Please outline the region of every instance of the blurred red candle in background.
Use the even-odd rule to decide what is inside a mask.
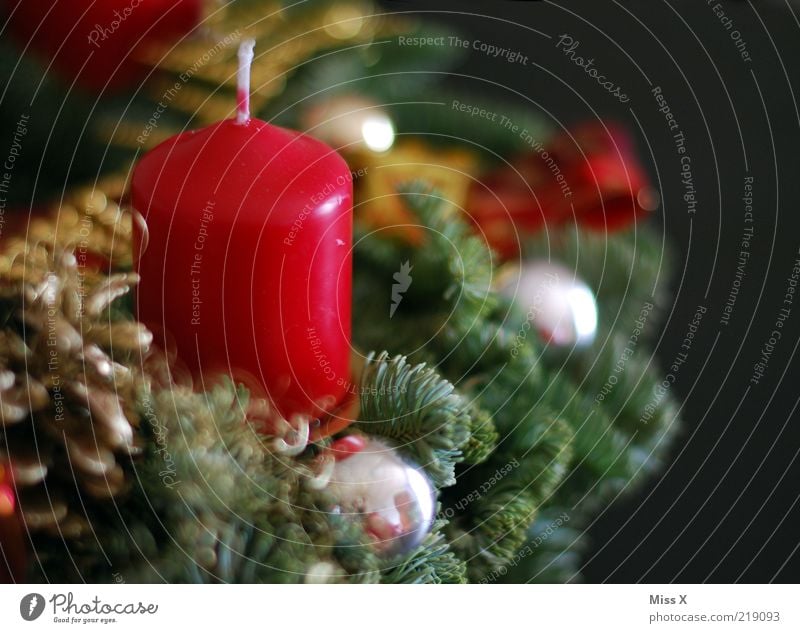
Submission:
[[[193,30],[200,22],[203,11],[203,0],[41,0],[1,0],[8,15],[8,29],[22,47],[29,47],[69,81],[75,79],[79,85],[92,90],[110,89],[134,85],[146,74],[147,68],[138,64],[136,58],[139,49],[155,43],[172,43]]]
[[[221,371],[271,399],[285,418],[297,413],[316,415],[332,409],[344,397],[349,385],[351,294],[352,188],[350,169],[336,152],[315,139],[249,117],[248,103],[249,85],[240,72],[238,117],[173,137],[146,154],[136,167],[132,180],[133,205],[145,218],[148,236],[136,232],[134,246],[139,253],[137,268],[141,278],[138,294],[138,318],[157,332],[157,341],[167,348],[168,336],[174,338],[180,358],[193,370],[202,387]]]

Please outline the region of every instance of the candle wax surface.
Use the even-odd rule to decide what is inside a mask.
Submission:
[[[134,244],[140,281],[137,306],[140,319],[155,331],[157,342],[168,350],[173,339],[180,358],[191,368],[200,387],[220,373],[228,374],[261,396],[268,394],[285,418],[297,413],[317,415],[339,402],[349,387],[351,295],[352,183],[348,166],[336,152],[315,139],[253,119],[243,125],[230,120],[173,137],[146,154],[137,165],[132,180],[133,205],[144,217],[148,228],[146,250],[140,254],[143,238],[137,231]]]

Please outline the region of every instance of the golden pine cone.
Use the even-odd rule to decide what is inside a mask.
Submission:
[[[95,501],[123,494],[127,487],[126,464],[141,451],[140,420],[135,407],[137,389],[142,385],[140,365],[152,341],[152,334],[141,324],[116,316],[110,304],[129,292],[139,279],[131,271],[107,274],[88,266],[75,255],[79,248],[110,267],[130,262],[130,218],[105,194],[78,192],[61,207],[29,222],[28,240],[6,239],[0,254],[0,313],[3,319],[0,342],[0,463],[7,463],[16,486],[21,517],[31,532],[42,530],[68,538],[78,537],[89,529],[85,511]]]

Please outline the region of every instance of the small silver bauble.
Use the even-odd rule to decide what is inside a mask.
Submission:
[[[512,274],[505,275],[499,285],[499,293],[513,300],[524,319],[521,332],[531,328],[538,333],[543,342],[558,348],[567,348],[589,346],[594,340],[597,332],[598,312],[595,296],[591,289],[571,271],[565,267],[545,260],[536,260],[524,263]]]
[[[423,471],[403,459],[398,452],[385,443],[378,440],[350,435],[347,440],[358,439],[354,451],[352,445],[344,452],[335,453],[337,457],[328,488],[338,502],[338,510],[343,514],[350,514],[363,523],[365,531],[374,539],[374,550],[383,557],[392,557],[406,553],[419,545],[431,528],[435,512],[435,491],[430,481]]]

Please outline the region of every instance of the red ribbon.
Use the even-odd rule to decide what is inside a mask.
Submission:
[[[591,122],[558,135],[544,146],[529,152],[487,174],[471,187],[468,197],[467,209],[473,221],[484,234],[492,247],[505,259],[517,257],[524,237],[548,227],[552,228],[571,222],[588,229],[608,232],[623,229],[655,207],[656,196],[638,159],[632,138],[624,128],[616,124]]]

